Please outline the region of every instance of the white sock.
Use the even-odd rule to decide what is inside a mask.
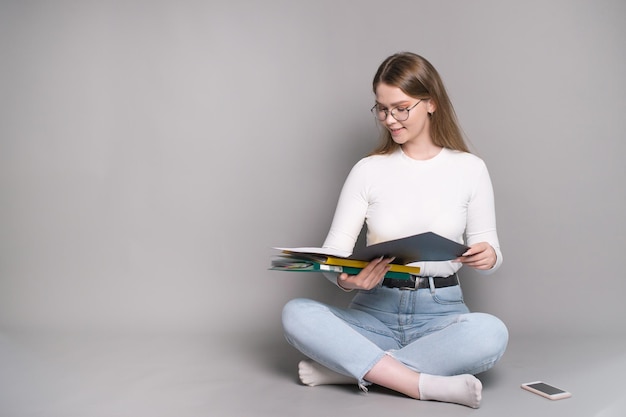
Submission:
[[[313,386],[329,384],[356,384],[356,379],[333,371],[311,360],[303,360],[298,363],[299,373],[299,377],[302,383],[309,386]]]
[[[452,376],[437,376],[421,373],[419,382],[420,400],[430,400],[454,403],[464,405],[473,408],[479,408],[482,395],[482,384],[475,376],[467,374]]]

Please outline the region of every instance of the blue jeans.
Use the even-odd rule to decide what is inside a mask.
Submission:
[[[430,289],[404,290],[379,286],[369,291],[358,291],[347,309],[334,307],[308,299],[293,299],[284,306],[282,318],[285,336],[289,343],[308,357],[334,371],[355,378],[361,387],[365,386],[364,376],[386,353],[415,371],[436,375],[477,374],[490,368],[503,356],[508,340],[507,327],[497,317],[482,313],[470,313],[464,302],[460,285],[435,289],[431,278]]]

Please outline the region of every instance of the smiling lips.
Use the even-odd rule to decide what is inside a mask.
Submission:
[[[402,129],[405,129],[402,127],[398,128],[388,128],[390,132],[392,135],[396,135],[399,134]]]

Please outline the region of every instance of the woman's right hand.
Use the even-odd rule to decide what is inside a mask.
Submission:
[[[396,258],[385,258],[381,257],[372,261],[356,275],[349,275],[346,273],[340,273],[337,279],[337,284],[342,288],[346,290],[351,290],[355,289],[364,290],[369,290],[375,287],[383,280],[385,275],[391,267],[388,265]]]

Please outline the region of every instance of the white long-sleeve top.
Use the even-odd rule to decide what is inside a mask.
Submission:
[[[430,231],[469,246],[479,242],[487,242],[495,249],[497,260],[493,268],[482,273],[494,272],[503,262],[497,234],[493,190],[487,167],[481,159],[472,154],[444,148],[437,156],[428,160],[416,160],[409,157],[400,149],[390,154],[369,156],[359,161],[352,169],[343,186],[331,227],[323,247],[351,253],[365,221],[367,228],[366,240],[368,245]],[[421,276],[444,277],[456,273],[463,264],[451,261],[439,262],[417,262],[410,265],[421,267]],[[336,283],[336,274],[326,277]]]

